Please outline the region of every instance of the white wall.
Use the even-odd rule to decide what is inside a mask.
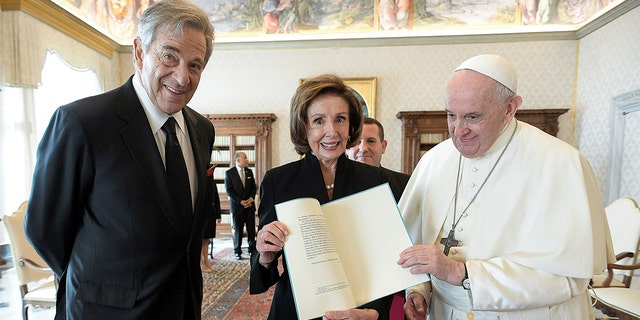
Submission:
[[[577,91],[576,146],[583,151],[594,167],[602,190],[606,195],[606,178],[609,167],[610,111],[613,97],[635,90],[640,89],[640,31],[640,6],[631,11],[581,40],[580,45]],[[640,126],[637,121],[627,121],[625,128],[625,157],[622,175],[621,196],[631,197],[640,201],[640,131]],[[640,115],[634,114],[629,120],[637,120]]]
[[[575,41],[557,41],[553,42],[528,42],[458,45],[404,46],[349,48],[247,50],[239,51],[214,50],[213,59],[207,67],[199,88],[190,105],[202,113],[273,112],[279,117],[275,124],[273,161],[276,166],[297,159],[288,136],[289,101],[300,79],[324,73],[335,73],[344,77],[377,77],[377,94],[376,117],[385,127],[386,137],[390,144],[382,163],[389,168],[399,170],[401,166],[401,121],[395,117],[397,112],[411,110],[442,110],[444,89],[453,69],[466,58],[482,53],[501,53],[513,62],[520,72],[520,92],[525,98],[524,108],[571,108],[573,102],[574,68],[577,54]],[[566,138],[570,136],[568,120],[561,133]]]
[[[606,195],[606,186],[609,137],[609,107],[613,96],[640,88],[640,12],[639,6],[582,39],[577,41],[530,41],[471,44],[325,48],[311,49],[259,49],[228,50],[214,47],[212,59],[206,69],[199,88],[190,105],[202,113],[232,113],[273,112],[279,117],[274,124],[273,147],[273,165],[277,166],[297,159],[289,138],[289,101],[300,79],[324,73],[335,73],[344,77],[378,77],[376,117],[384,126],[389,145],[382,164],[390,169],[401,170],[401,121],[394,116],[400,111],[425,110],[443,110],[444,89],[453,69],[466,58],[483,53],[501,53],[515,65],[519,79],[519,92],[524,98],[523,109],[557,108],[570,108],[569,112],[560,117],[560,131],[558,136],[583,151],[594,167],[602,192]],[[629,179],[621,189],[627,194],[640,200],[640,170],[634,170],[635,178]],[[639,163],[640,152],[630,153],[631,159],[625,159],[626,163]],[[636,127],[630,129],[637,138],[640,128]],[[130,61],[130,56],[124,54],[121,61]],[[631,148],[639,148],[636,143]]]

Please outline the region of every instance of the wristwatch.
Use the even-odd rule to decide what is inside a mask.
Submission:
[[[462,281],[461,286],[466,290],[470,290],[471,288],[470,281],[468,277],[468,273],[467,268],[465,263],[464,265],[465,271],[465,275]]]

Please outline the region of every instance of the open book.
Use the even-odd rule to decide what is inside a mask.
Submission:
[[[428,280],[427,274],[414,275],[396,263],[402,250],[412,245],[389,185],[384,184],[359,193],[333,201],[321,206],[317,200],[312,198],[302,198],[289,201],[276,205],[277,218],[288,227],[289,233],[284,247],[284,251],[291,281],[298,317],[304,319],[319,317],[329,310],[348,310]]]

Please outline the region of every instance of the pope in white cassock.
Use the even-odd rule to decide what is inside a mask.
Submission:
[[[517,95],[517,77],[512,65],[505,59],[496,55],[480,55],[463,62],[455,71],[447,87],[445,102],[450,139],[439,144],[424,155],[413,172],[399,204],[404,219],[415,245],[402,251],[398,263],[416,273],[429,273],[432,281],[407,290],[406,315],[408,319],[465,319],[473,313],[473,320],[486,319],[593,319],[594,315],[587,289],[591,278],[605,269],[608,261],[614,261],[604,207],[593,170],[583,154],[568,144],[526,123],[518,121],[514,116],[523,99]]]

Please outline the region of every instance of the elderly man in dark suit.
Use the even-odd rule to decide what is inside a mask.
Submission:
[[[214,138],[212,123],[187,106],[197,87],[203,70],[211,56],[214,32],[206,13],[190,2],[182,0],[164,0],[149,7],[140,18],[137,36],[133,43],[135,74],[122,86],[112,91],[62,106],[54,114],[40,144],[25,227],[29,240],[59,278],[56,319],[201,319],[202,276],[199,264],[204,227],[212,212],[213,181],[207,175]]]
[[[254,199],[257,189],[252,170],[248,166],[249,163],[245,152],[237,152],[234,156],[235,167],[228,169],[225,173],[225,182],[226,192],[230,199],[230,207],[234,231],[233,232],[234,252],[236,260],[240,260],[242,252],[241,247],[244,227],[246,224],[247,238],[249,249],[249,254],[255,247],[255,236],[256,232],[255,225],[255,215],[256,209]]]

